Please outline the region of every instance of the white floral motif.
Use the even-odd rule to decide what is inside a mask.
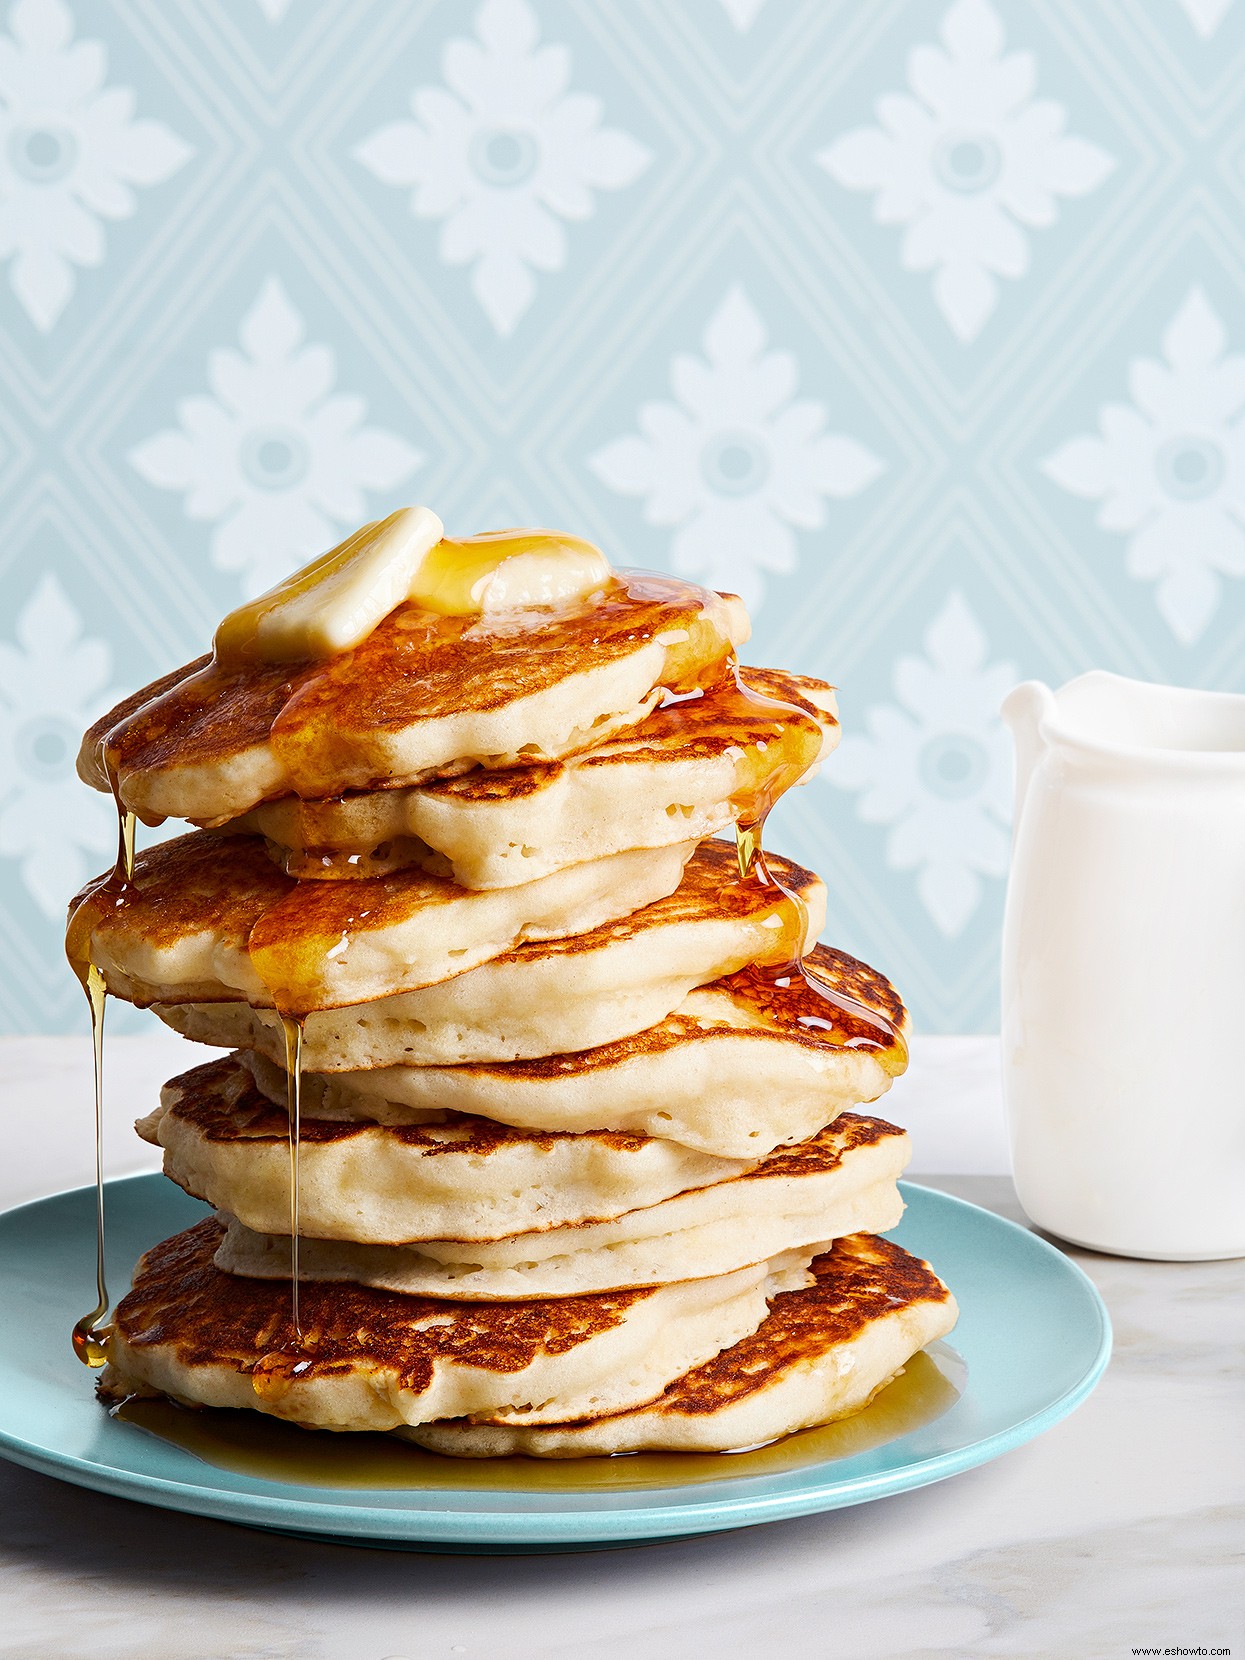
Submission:
[[[1220,602],[1221,575],[1245,577],[1245,354],[1227,354],[1225,328],[1200,287],[1193,286],[1170,323],[1161,342],[1166,363],[1140,357],[1131,364],[1129,382],[1134,404],[1107,403],[1099,412],[1100,436],[1084,435],[1066,442],[1041,464],[1045,473],[1066,491],[1101,501],[1096,520],[1103,529],[1128,534],[1127,571],[1135,580],[1157,582],[1157,607],[1177,639],[1187,646],[1200,638]]]
[[[111,651],[102,640],[81,637],[81,620],[55,575],[44,575],[16,618],[17,645],[0,641],[0,816],[0,856],[21,860],[21,879],[41,910],[50,917],[63,916],[66,900],[92,872],[84,854],[101,855],[109,851],[116,829],[110,801],[83,790],[74,773],[80,733],[112,701],[104,691],[111,674]]]
[[[1018,676],[1010,662],[987,664],[987,640],[969,605],[958,592],[952,592],[924,635],[926,657],[904,656],[896,663],[892,685],[898,703],[875,706],[866,713],[868,737],[846,736],[825,776],[836,786],[861,792],[856,811],[864,822],[890,824],[886,855],[892,868],[918,871],[919,897],[940,931],[949,938],[960,934],[981,901],[982,877],[1003,878],[1008,866],[1012,782],[1011,743],[997,709]]]
[[[324,344],[304,344],[304,324],[278,277],[268,277],[240,326],[240,341],[246,355],[224,348],[210,353],[206,372],[212,395],[187,396],[176,407],[180,426],[154,435],[131,451],[130,462],[149,483],[184,492],[187,517],[216,522],[211,541],[212,560],[219,569],[238,572],[246,595],[260,593],[305,558],[335,543],[341,529],[368,517],[364,490],[393,488],[424,462],[424,456],[396,434],[363,424],[367,406],[361,397],[333,392],[337,374],[334,353]]]
[[[103,221],[132,217],[138,205],[132,185],[150,186],[169,179],[193,153],[190,146],[163,122],[134,118],[134,94],[127,86],[106,86],[107,57],[100,41],[73,39],[73,18],[62,0],[16,0],[9,13],[10,36],[0,36],[0,260],[9,260],[12,291],[36,327],[45,334],[53,328],[74,293],[74,267],[99,266],[106,255]]]
[[[837,182],[856,191],[875,191],[874,216],[880,223],[906,225],[900,260],[906,270],[934,271],[933,298],[960,342],[976,339],[998,302],[996,276],[1019,278],[1029,269],[1030,245],[1022,227],[1047,228],[1057,219],[1057,198],[1082,196],[1096,189],[1114,168],[1114,160],[1096,144],[1064,133],[1066,112],[1057,102],[1032,98],[1037,70],[1031,52],[1004,55],[1003,25],[988,0],[955,0],[939,27],[944,50],[930,43],[913,48],[907,65],[911,96],[897,92],[879,98],[876,109],[879,126],[852,129],[815,157]]]
[[[448,265],[472,264],[471,289],[500,336],[510,335],[535,298],[533,271],[557,272],[567,263],[567,239],[562,220],[586,220],[594,211],[594,190],[616,190],[632,183],[652,160],[650,151],[623,130],[601,128],[602,105],[595,96],[568,91],[572,60],[564,44],[539,45],[538,20],[526,0],[485,0],[475,18],[476,39],[454,38],[446,44],[441,65],[446,86],[416,88],[410,101],[415,118],[381,127],[356,148],[355,157],[386,184],[412,188],[410,208],[417,217],[441,219],[440,256]]]
[[[750,605],[759,603],[764,593],[763,571],[786,573],[796,568],[798,548],[795,529],[817,529],[826,522],[825,497],[843,498],[858,494],[882,472],[884,463],[855,439],[825,431],[826,409],[818,400],[794,398],[799,379],[796,359],[788,351],[768,350],[766,326],[741,287],[734,284],[709,319],[702,339],[707,360],[679,353],[671,364],[671,387],[679,402],[646,402],[637,413],[640,433],[613,440],[589,458],[589,465],[611,490],[646,497],[644,515],[650,524],[679,527],[670,544],[674,568],[739,593]]]

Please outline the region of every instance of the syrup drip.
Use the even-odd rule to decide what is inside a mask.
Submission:
[[[118,825],[118,850],[113,869],[85,892],[69,916],[66,931],[66,956],[86,995],[91,1018],[94,1087],[97,1245],[96,1259],[97,1305],[75,1324],[71,1336],[74,1351],[83,1363],[94,1370],[104,1365],[107,1359],[109,1293],[106,1285],[103,1141],[104,1024],[107,990],[104,974],[89,955],[94,923],[109,904],[116,906],[124,903],[125,893],[134,878],[136,816],[122,807],[114,762],[105,747],[100,756],[116,806]]]
[[[302,1342],[299,1306],[299,1253],[300,1219],[299,1154],[301,1134],[301,1084],[303,1019],[282,1015],[286,1057],[289,1162],[292,1310],[291,1317],[296,1340]]]
[[[97,1247],[96,1257],[97,1305],[73,1326],[73,1349],[83,1363],[95,1370],[106,1363],[110,1299],[105,1276],[105,1218],[103,1160],[104,1019],[108,992],[104,973],[91,957],[92,932],[107,910],[125,904],[134,875],[136,815],[123,807],[114,757],[106,745],[101,748],[100,764],[108,779],[118,818],[118,850],[113,869],[86,889],[69,916],[66,932],[66,955],[87,996],[91,1014],[94,1072]],[[302,1335],[299,1314],[299,1166],[303,1016],[281,1015],[286,1044],[289,1131],[292,1319],[295,1345],[301,1345]],[[262,1357],[256,1364],[255,1391],[262,1394],[283,1393],[297,1368],[295,1355],[281,1351]]]
[[[782,963],[740,971],[776,994],[800,1025],[835,1034],[847,1018],[876,1030],[876,1039],[850,1039],[907,1055],[901,1033],[884,1015],[830,987],[806,969],[802,955],[808,914],[802,899],[780,882],[766,862],[762,841],[763,825],[774,802],[808,768],[808,755],[799,755],[775,770],[762,788],[736,803],[736,844],[741,881],[755,881],[775,890],[788,955]],[[133,877],[135,818],[121,804],[115,760],[106,738],[99,754],[118,812],[118,857],[112,873],[88,890],[70,917],[66,941],[67,955],[86,991],[91,1008],[95,1069],[97,1177],[97,1307],[75,1325],[73,1345],[83,1362],[95,1368],[106,1361],[108,1296],[104,1275],[104,1210],[102,1153],[103,1020],[107,990],[103,974],[89,956],[93,925],[107,904],[122,904]],[[309,1363],[299,1310],[299,1166],[303,1016],[282,1011],[280,988],[271,987],[285,1035],[289,1137],[292,1342],[258,1357],[250,1373],[255,1393],[264,1400],[279,1401]],[[743,682],[732,655],[722,663],[722,676],[750,706],[772,712],[777,737],[792,720],[806,724],[808,712],[758,692]],[[701,688],[673,677],[665,705],[704,695]],[[639,1480],[636,1460],[589,1460],[594,1466],[628,1464],[635,1474],[622,1485],[657,1485],[656,1479]],[[460,1462],[416,1453],[421,1462],[453,1466],[455,1485],[464,1485]],[[162,1403],[134,1403],[137,1408],[177,1415],[181,1409]],[[509,1460],[521,1468],[520,1484],[530,1486],[532,1460]],[[214,657],[191,679],[206,679],[219,668]],[[659,1461],[682,1469],[690,1477],[690,1464],[686,1457]],[[115,738],[151,705],[135,712],[108,737]],[[436,1485],[423,1469],[412,1485]],[[385,1459],[392,1458],[393,1443],[385,1440]],[[268,1434],[276,1427],[266,1421],[261,1427]],[[763,1454],[744,1454],[741,1458],[760,1459]]]
[[[311,1362],[304,1358],[307,1351],[300,1319],[300,1178],[302,1043],[305,1016],[290,1014],[278,1009],[284,1036],[286,1064],[289,1177],[290,1265],[292,1342],[270,1349],[256,1360],[250,1373],[253,1390],[262,1400],[278,1401],[285,1395],[300,1372]]]
[[[134,815],[121,807],[117,770],[125,754],[142,743],[147,732],[164,730],[171,701],[195,689],[209,695],[236,667],[216,641],[212,655],[131,710],[103,734],[97,753],[97,774],[108,783],[117,806],[120,827],[118,864],[113,873],[85,893],[69,922],[66,953],[85,988],[90,974],[89,948],[93,928],[108,901],[120,904],[133,873]],[[251,958],[264,977],[286,1034],[290,1152],[291,1282],[293,1343],[260,1356],[251,1373],[257,1394],[275,1399],[287,1391],[300,1369],[307,1349],[299,1321],[298,1227],[302,1009],[287,1013],[290,1003],[298,1004],[297,954],[275,951],[267,962],[262,951]],[[297,763],[310,744],[297,710],[297,691],[326,687],[353,653],[345,652],[326,662],[291,663],[282,716],[291,730],[284,734],[274,725],[273,743],[298,772]],[[496,560],[501,542],[507,554],[525,555],[547,540],[549,533],[495,532],[461,542],[445,542],[441,575],[453,579],[486,554]],[[100,1325],[108,1305],[100,1267],[99,1308],[79,1323],[88,1333],[76,1346],[90,1365],[103,1365],[106,1332]],[[620,592],[651,604],[664,601],[662,579],[627,573],[609,579],[602,593]],[[92,1002],[96,1048],[97,1144],[101,1134],[103,976],[99,974],[98,1015]],[[677,688],[687,684],[680,651],[671,652],[671,682]],[[99,1258],[102,1265],[102,1165],[97,1158],[97,1195],[100,1217]],[[558,538],[560,547],[596,552],[576,539]],[[369,683],[364,694],[370,703],[374,690]],[[696,624],[688,632],[689,641],[699,630]],[[314,577],[314,569],[293,580]]]
[[[739,880],[774,890],[785,956],[774,963],[750,965],[731,976],[731,980],[768,1003],[779,1020],[809,1031],[823,1031],[840,1046],[893,1052],[897,1071],[907,1062],[907,1046],[901,1029],[883,1013],[833,987],[812,972],[805,962],[804,949],[809,912],[802,897],[784,884],[767,861],[763,844],[763,827],[774,804],[785,791],[798,782],[808,765],[799,757],[775,769],[761,790],[735,799],[735,835]],[[761,693],[746,683],[733,656],[727,666],[738,692],[753,708],[773,710],[779,732],[784,718],[803,717],[803,710]]]
[[[85,986],[91,1013],[94,1083],[96,1189],[96,1270],[97,1304],[91,1311],[79,1319],[73,1328],[71,1340],[77,1357],[90,1368],[102,1367],[107,1358],[105,1323],[110,1301],[106,1280],[103,1166],[103,1103],[102,1096],[104,1019],[107,993],[104,978],[94,963],[88,965]]]

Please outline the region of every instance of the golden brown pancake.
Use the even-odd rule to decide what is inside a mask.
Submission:
[[[535,1422],[570,1401],[591,1413],[610,1409],[608,1402],[653,1400],[673,1377],[756,1328],[766,1314],[766,1297],[806,1280],[806,1262],[754,1266],[722,1279],[694,1281],[616,1295],[477,1306],[422,1299],[349,1284],[300,1286],[300,1332],[294,1331],[289,1283],[238,1279],[217,1269],[212,1260],[223,1230],[210,1218],[147,1251],[136,1268],[133,1288],[117,1307],[100,1392],[107,1400],[155,1390],[192,1405],[248,1407],[311,1426],[343,1430],[385,1430],[433,1417],[481,1412]]]
[[[321,1116],[314,1075],[304,1078],[300,1130],[300,1229],[305,1235],[370,1241],[452,1236],[494,1238],[534,1226],[553,1227],[633,1209],[739,1174],[748,1162],[717,1158],[653,1138],[608,1132],[578,1134],[515,1128],[475,1116],[445,1112],[433,1122],[386,1126],[364,1119]],[[263,1062],[271,1095],[260,1091],[249,1067],[237,1056],[201,1065],[165,1084],[160,1108],[138,1123],[139,1135],[164,1149],[164,1173],[196,1197],[231,1213],[258,1233],[288,1232],[289,1200],[288,1123],[284,1072]]]
[[[295,1014],[379,998],[452,978],[529,940],[547,940],[592,929],[673,894],[694,844],[637,850],[566,868],[516,888],[476,892],[413,867],[376,879],[297,883],[276,868],[259,839],[198,830],[140,854],[131,881],[119,894],[94,884],[84,910],[93,916],[89,950],[113,993],[140,1004],[241,998]]]
[[[745,969],[690,992],[668,1017],[647,1029],[592,1049],[511,1062],[382,1067],[369,1071],[305,1074],[305,1098],[320,1114],[392,1124],[414,1124],[455,1111],[538,1131],[616,1131],[668,1140],[722,1159],[756,1159],[780,1145],[805,1140],[847,1107],[877,1100],[907,1064],[907,1012],[884,976],[845,953],[818,944],[806,958],[810,974],[844,999],[843,1006],[825,1002],[802,983],[784,990]],[[285,1073],[255,1054],[259,1085],[282,1108],[289,1093]]]
[[[340,1279],[397,1291],[473,1301],[572,1295],[721,1275],[789,1252],[821,1249],[827,1241],[850,1233],[886,1231],[900,1221],[904,1205],[896,1184],[911,1151],[906,1133],[883,1120],[846,1113],[806,1142],[778,1150],[740,1173],[621,1214],[549,1226],[534,1208],[526,1231],[491,1237],[464,1203],[458,1237],[432,1238],[427,1221],[416,1217],[417,1232],[409,1242],[358,1243],[356,1206],[349,1199],[336,1207],[328,1237],[302,1239],[299,1273],[318,1280]],[[217,1257],[218,1266],[231,1273],[264,1278],[290,1277],[288,1202],[276,1208],[278,1233],[255,1233],[232,1220]]]
[[[510,765],[571,754],[644,717],[661,687],[688,690],[749,634],[741,602],[670,577],[624,572],[615,583],[581,602],[496,617],[440,615],[408,602],[390,613],[357,648],[321,663],[272,666],[257,662],[229,670],[204,657],[125,700],[88,731],[79,759],[79,776],[99,790],[108,788],[105,745],[123,803],[150,821],[169,816],[218,825],[273,797],[291,794],[311,798],[410,784],[480,766]]]
[[[714,1451],[740,1449],[860,1411],[916,1351],[950,1331],[958,1314],[953,1296],[926,1264],[886,1239],[860,1234],[839,1240],[811,1264],[814,1284],[774,1297],[768,1318],[751,1334],[675,1382],[650,1406],[620,1414],[536,1427],[474,1421],[426,1424],[401,1434],[437,1451],[462,1456],[570,1457],[652,1450]]]
[[[404,993],[306,1016],[302,1061],[311,1072],[348,1071],[392,1065],[452,1064],[550,1055],[613,1041],[663,1020],[692,988],[756,963],[782,963],[818,931],[824,919],[825,888],[813,874],[773,855],[768,862],[784,883],[803,897],[807,926],[793,930],[792,908],[756,881],[739,882],[734,848],[711,840],[695,850],[675,893],[622,919],[578,935],[526,945],[445,981]],[[280,1023],[273,1011],[243,1002],[154,1004],[159,1017],[189,1037],[219,1046],[257,1050],[280,1064],[286,1054]],[[329,892],[351,884],[302,884]]]
[[[420,786],[350,794],[325,801],[305,801],[291,795],[259,806],[232,827],[269,837],[274,857],[291,876],[318,878],[376,875],[411,863],[449,875],[471,889],[511,886],[576,862],[635,847],[653,847],[715,834],[742,813],[755,814],[769,798],[810,773],[838,740],[833,689],[823,682],[778,671],[750,668],[727,674],[701,693],[659,706],[631,732],[564,761],[472,772]]]

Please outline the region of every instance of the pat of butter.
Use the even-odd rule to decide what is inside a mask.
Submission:
[[[505,530],[460,540],[442,538],[442,523],[428,508],[405,508],[358,531],[340,545],[255,600],[229,614],[215,631],[214,654],[224,664],[252,660],[274,663],[326,659],[359,645],[389,613],[408,600],[446,615],[470,615],[561,603],[589,594],[611,579],[612,569],[602,553],[586,540],[547,531]]]
[[[256,599],[225,616],[214,636],[214,657],[223,664],[251,660],[275,663],[328,658],[349,650],[364,640],[389,613],[406,600],[428,554],[441,540],[443,529],[440,519],[426,507],[400,509],[383,520],[366,525],[335,548]]]

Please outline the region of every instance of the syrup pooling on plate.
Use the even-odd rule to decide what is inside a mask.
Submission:
[[[100,756],[116,807],[118,826],[118,850],[113,869],[88,887],[71,907],[66,930],[66,956],[86,995],[91,1019],[94,1088],[96,1190],[96,1261],[97,1305],[76,1323],[72,1332],[73,1349],[83,1363],[94,1369],[104,1365],[107,1358],[107,1317],[110,1301],[106,1283],[103,1160],[103,1089],[104,1067],[103,1044],[107,988],[103,974],[91,958],[90,946],[94,922],[108,907],[124,903],[125,892],[133,878],[135,849],[135,815],[122,807],[113,761],[104,747]]]
[[[795,1432],[761,1447],[730,1453],[645,1453],[547,1460],[518,1456],[490,1459],[455,1458],[427,1451],[393,1435],[372,1432],[337,1434],[229,1409],[187,1409],[167,1400],[131,1396],[111,1409],[114,1416],[188,1452],[207,1464],[263,1481],[336,1489],[592,1492],[660,1489],[785,1473],[871,1452],[938,1420],[956,1404],[964,1388],[964,1364],[957,1353],[942,1341],[915,1355],[861,1412],[819,1427]]]

